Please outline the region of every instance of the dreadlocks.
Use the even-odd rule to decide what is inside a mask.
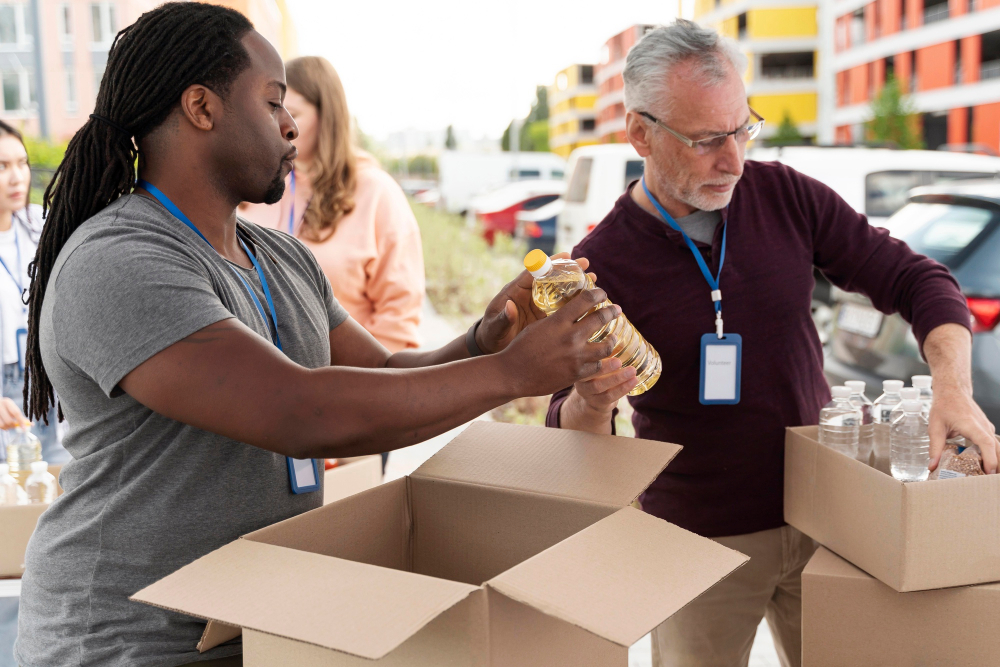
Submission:
[[[182,92],[191,85],[202,84],[224,97],[232,80],[250,65],[250,57],[240,40],[254,28],[246,17],[234,10],[201,3],[171,2],[144,14],[133,24],[119,32],[109,52],[107,66],[96,101],[94,114],[70,141],[65,156],[44,194],[45,222],[34,261],[30,265],[29,321],[24,394],[28,418],[48,420],[46,415],[55,401],[53,389],[42,362],[39,338],[39,323],[47,282],[63,245],[83,222],[120,197],[131,192],[136,178],[135,167],[140,140],[164,122],[179,102]]]

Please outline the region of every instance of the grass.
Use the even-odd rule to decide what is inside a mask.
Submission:
[[[524,245],[499,234],[493,247],[489,246],[483,238],[480,229],[469,226],[461,216],[436,210],[410,201],[421,232],[424,255],[427,295],[436,311],[460,331],[464,331],[481,316],[494,296],[523,269]],[[490,414],[496,421],[530,425],[544,424],[550,396],[521,398],[494,409]],[[631,407],[623,399],[616,423],[616,431],[619,435],[631,437],[634,433],[630,419]]]

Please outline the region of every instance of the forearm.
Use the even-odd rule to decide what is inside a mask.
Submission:
[[[438,365],[469,358],[464,336],[460,336],[444,346],[435,350],[425,351],[404,350],[391,355],[386,363],[386,368],[418,368]]]
[[[923,347],[924,354],[932,373],[935,388],[952,388],[961,390],[971,396],[972,392],[971,369],[971,356],[972,342],[969,330],[958,324],[950,323],[937,326],[926,336]]]
[[[600,434],[612,434],[612,413],[594,410],[583,400],[574,388],[562,404],[560,408],[559,417],[560,428]]]

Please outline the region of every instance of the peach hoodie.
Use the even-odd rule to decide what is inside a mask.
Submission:
[[[311,194],[311,188],[305,185],[300,172],[297,176],[294,226],[297,238],[312,250],[333,288],[334,295],[351,316],[391,352],[419,346],[418,333],[425,283],[420,232],[412,211],[400,187],[379,165],[372,155],[359,151],[357,158],[357,184],[354,210],[340,220],[333,235],[319,244],[299,235],[303,214]],[[259,225],[288,232],[292,197],[289,177],[283,199],[275,205],[243,205],[239,211],[240,216]]]

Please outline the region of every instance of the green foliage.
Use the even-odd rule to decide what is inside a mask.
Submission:
[[[68,143],[55,143],[29,136],[24,136],[24,142],[32,169],[32,185],[30,193],[31,203],[42,205],[44,191],[52,177],[53,173],[62,161]]]
[[[792,120],[787,110],[784,113],[781,123],[778,127],[776,132],[768,141],[769,145],[776,146],[803,145],[805,142],[797,127]]]
[[[425,155],[416,155],[405,161],[401,158],[395,158],[382,161],[387,171],[394,174],[407,174],[411,176],[423,177],[427,178],[438,175],[438,166],[436,157]]]
[[[916,109],[911,99],[904,95],[899,81],[891,74],[871,104],[872,119],[866,124],[869,140],[879,143],[891,143],[903,149],[916,149],[923,148],[923,143],[915,130],[917,123]]]
[[[548,90],[546,86],[536,86],[536,98],[526,119],[527,123],[544,120],[548,120],[549,116],[549,109],[547,99],[547,92]]]
[[[448,125],[446,132],[445,144],[444,145],[447,150],[455,150],[457,146],[457,142],[454,134],[453,125]]]
[[[547,100],[547,88],[543,86],[536,86],[536,98],[527,117],[519,122],[519,151],[532,151],[549,152],[549,130],[548,126],[549,110]],[[510,151],[510,136],[513,124],[513,120],[503,133],[501,140],[501,151]]]

